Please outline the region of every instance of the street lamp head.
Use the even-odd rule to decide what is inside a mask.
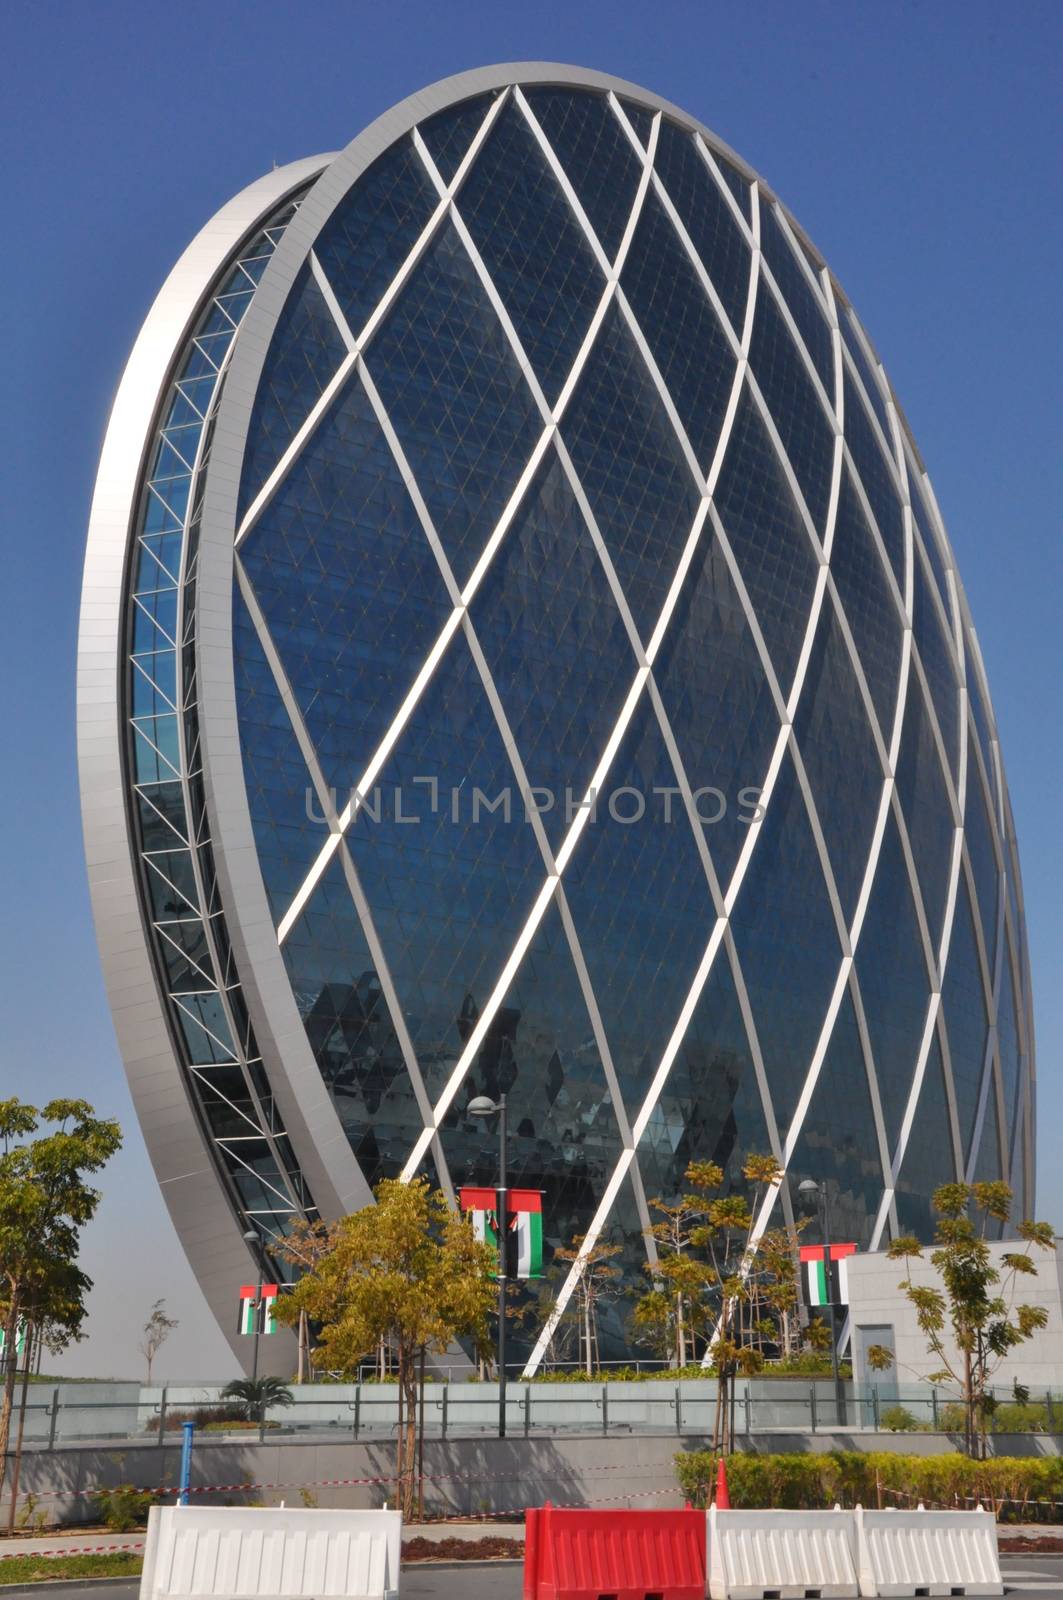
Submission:
[[[798,1188],[798,1193],[805,1196],[810,1197],[817,1195],[820,1191],[820,1186],[816,1181],[810,1178],[806,1178],[799,1183]]]
[[[489,1097],[481,1095],[475,1097],[468,1103],[466,1110],[469,1115],[476,1117],[487,1117],[495,1114],[502,1108]]]
[[[254,1229],[250,1229],[244,1233],[243,1236],[244,1241],[257,1246],[260,1242],[259,1234]]]

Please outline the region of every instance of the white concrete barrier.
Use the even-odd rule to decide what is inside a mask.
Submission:
[[[989,1511],[866,1510],[856,1508],[857,1560],[861,1596],[875,1597],[926,1596],[1001,1596],[1004,1592],[999,1560],[995,1517]]]
[[[719,1510],[713,1505],[708,1514],[707,1588],[712,1600],[825,1600],[857,1594],[855,1526],[853,1512],[770,1510],[761,1511]]]
[[[176,1506],[150,1510],[139,1600],[166,1600],[170,1597],[185,1597],[189,1600],[300,1600],[304,1597],[342,1597],[346,1600],[398,1600],[402,1518],[398,1511]]]

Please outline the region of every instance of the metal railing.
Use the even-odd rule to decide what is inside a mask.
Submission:
[[[394,1383],[368,1383],[293,1386],[291,1404],[267,1406],[264,1416],[248,1418],[236,1402],[221,1398],[219,1386],[169,1386],[152,1390],[108,1384],[110,1395],[92,1396],[93,1386],[63,1385],[50,1390],[34,1385],[26,1411],[24,1436],[27,1449],[45,1450],[122,1441],[177,1445],[182,1421],[192,1419],[210,1440],[225,1443],[297,1440],[378,1440],[394,1436],[398,1422],[398,1395]],[[638,1382],[509,1383],[506,1430],[512,1436],[669,1434],[684,1438],[711,1436],[716,1405],[715,1380],[661,1378]],[[925,1385],[902,1390],[894,1386],[844,1384],[840,1398],[830,1379],[759,1379],[738,1382],[735,1399],[736,1433],[963,1432],[962,1408],[955,1393]],[[484,1437],[498,1432],[497,1387],[492,1383],[431,1382],[425,1385],[423,1410],[426,1438]],[[1048,1392],[1031,1393],[1026,1403],[1016,1403],[1012,1391],[999,1391],[991,1428],[997,1432],[1052,1432],[1063,1429],[1063,1394]]]

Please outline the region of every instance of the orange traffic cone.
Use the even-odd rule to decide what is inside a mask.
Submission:
[[[718,1510],[727,1510],[731,1509],[728,1487],[725,1457],[721,1456],[718,1459],[716,1489],[714,1502]]]

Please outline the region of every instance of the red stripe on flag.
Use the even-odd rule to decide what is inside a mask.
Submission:
[[[525,1213],[541,1213],[541,1192],[523,1189],[509,1189],[507,1197],[507,1208],[508,1212]]]
[[[462,1210],[493,1210],[496,1204],[497,1192],[494,1188],[472,1187],[463,1187],[460,1191],[460,1206]]]

